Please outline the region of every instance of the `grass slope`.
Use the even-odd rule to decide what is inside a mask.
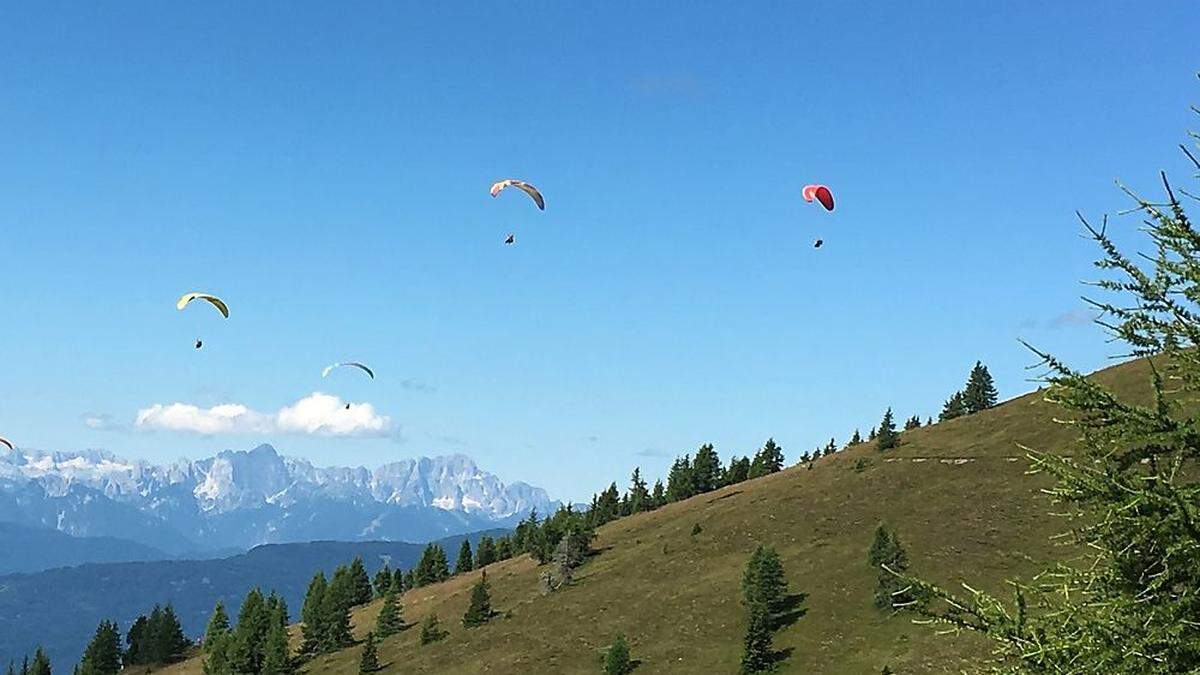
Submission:
[[[793,591],[806,592],[807,614],[776,635],[776,648],[790,650],[781,672],[876,673],[887,663],[897,672],[960,672],[964,655],[986,654],[989,647],[975,636],[947,637],[871,606],[874,573],[864,560],[875,526],[882,521],[897,528],[909,552],[913,570],[949,586],[965,580],[985,589],[1003,591],[1003,579],[1037,570],[1041,562],[1067,554],[1049,541],[1062,524],[1043,516],[1050,504],[1040,492],[1047,479],[1026,476],[1027,462],[1017,444],[1044,449],[1069,449],[1074,433],[1051,419],[1058,410],[1035,392],[979,414],[904,433],[901,447],[882,454],[867,443],[821,459],[811,471],[801,466],[611,523],[598,531],[599,554],[582,568],[575,586],[543,598],[537,591],[538,568],[528,556],[495,564],[488,569],[496,609],[507,614],[480,628],[465,631],[459,623],[477,573],[405,594],[405,619],[414,624],[435,610],[451,633],[444,642],[422,647],[417,626],[380,643],[380,661],[388,673],[597,673],[602,651],[617,632],[627,633],[639,673],[736,673],[746,619],[740,603],[740,577],[747,557],[757,543],[773,544],[781,553]],[[1145,399],[1149,372],[1143,364],[1130,362],[1096,375],[1128,399]],[[312,661],[305,668],[308,673],[356,673],[360,649],[356,647]],[[375,602],[354,612],[355,635],[361,638],[372,625],[379,606]],[[201,673],[198,660],[168,668],[169,673]],[[864,472],[853,470],[859,457],[870,463]],[[690,535],[697,522],[703,532]]]

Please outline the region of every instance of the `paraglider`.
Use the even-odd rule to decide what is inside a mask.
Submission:
[[[203,344],[202,340],[198,339],[195,342],[195,349],[197,349],[198,350],[202,348]]]
[[[515,179],[507,179],[496,182],[490,187],[490,193],[493,198],[497,197],[501,191],[510,186],[518,188],[527,194],[535,203],[540,210],[545,210],[545,203],[543,197],[536,187],[526,182]]]
[[[504,241],[504,244],[511,245],[515,243],[515,234],[509,233]]]
[[[10,450],[15,451],[14,445],[7,439],[3,437],[0,437],[0,444],[7,446]]]
[[[830,190],[826,185],[810,184],[803,187],[802,191],[802,195],[806,202],[813,202],[814,198],[828,211],[834,210],[834,200]]]
[[[328,376],[330,372],[339,367],[351,367],[360,369],[368,375],[371,379],[375,379],[374,373],[370,368],[363,364],[358,362],[344,362],[340,363],[334,363],[324,368],[322,372],[322,379]]]
[[[823,244],[823,240],[821,239],[816,239],[813,244],[814,248],[820,248]]]
[[[191,302],[198,299],[207,301],[215,307],[222,315],[225,319],[229,317],[229,309],[225,302],[216,296],[204,293],[192,292],[182,295],[177,302],[177,309],[181,311]]]

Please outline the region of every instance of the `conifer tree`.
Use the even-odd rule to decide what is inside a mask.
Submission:
[[[372,673],[380,669],[375,641],[374,633],[368,632],[365,640],[360,659],[359,673]]]
[[[922,427],[921,426],[921,421],[918,415],[914,415],[906,420],[903,428],[906,431]]]
[[[960,417],[967,413],[966,405],[964,401],[963,392],[959,391],[954,393],[944,404],[943,408],[939,416],[939,421],[946,421]]]
[[[967,383],[962,393],[962,403],[967,413],[975,413],[992,407],[996,404],[998,395],[994,382],[987,368],[981,362],[977,361],[971,372]]]
[[[718,487],[721,467],[719,458],[711,444],[704,444],[697,450],[692,465],[691,477],[692,487],[695,494],[699,494],[711,491]]]
[[[77,671],[81,675],[114,675],[119,672],[122,666],[121,643],[120,633],[115,622],[104,620],[99,623],[92,639],[86,647]]]
[[[857,427],[854,431],[849,443],[849,445],[855,445],[859,444],[863,442],[861,435]]]
[[[392,588],[393,576],[388,564],[384,563],[377,572],[373,580],[373,589],[376,598],[381,598]]]
[[[814,458],[812,453],[806,451],[801,454],[800,461],[802,463],[806,463],[810,462]]]
[[[912,601],[914,597],[909,593],[901,593],[908,586],[902,582],[900,575],[908,570],[907,554],[900,542],[897,533],[889,532],[882,524],[877,527],[872,544],[868,553],[868,563],[872,566],[878,568],[877,580],[874,595],[874,603],[877,608],[890,609],[895,605],[904,605]]]
[[[350,630],[350,609],[355,591],[353,581],[346,568],[339,568],[335,573],[334,577],[323,595],[321,606],[322,641],[320,651],[325,652],[335,651],[350,645],[353,641]]]
[[[750,461],[749,457],[743,456],[739,458],[736,455],[731,458],[727,475],[727,484],[736,484],[744,481],[749,477]]]
[[[49,659],[44,652],[41,646],[38,646],[35,651],[34,660],[29,664],[28,671],[29,675],[52,675],[51,664]]]
[[[384,597],[376,622],[374,633],[381,638],[385,638],[395,634],[402,630],[404,626],[398,595],[393,591],[389,591]]]
[[[477,627],[485,623],[491,619],[494,613],[492,608],[486,570],[481,572],[480,578],[472,589],[469,605],[462,619],[463,626],[468,628]]]
[[[182,659],[190,644],[184,633],[180,622],[171,603],[167,603],[163,609],[160,621],[154,628],[153,638],[154,642],[153,658],[155,663],[171,663]]]
[[[148,629],[149,619],[144,615],[140,615],[131,625],[126,636],[127,648],[122,655],[123,663],[127,665],[139,665],[151,663],[150,652],[150,638]]]
[[[744,571],[742,582],[743,602],[748,606],[761,606],[765,611],[768,618],[772,620],[783,612],[787,601],[788,586],[780,557],[774,548],[759,544],[751,556]]]
[[[441,545],[431,543],[426,546],[415,570],[415,582],[417,586],[424,586],[443,581],[449,577],[449,570],[446,555]]]
[[[606,675],[625,675],[631,672],[633,668],[629,647],[624,634],[618,634],[605,653],[604,662],[604,671]]]
[[[513,547],[511,538],[507,536],[502,536],[496,542],[496,549],[495,560],[506,560],[511,558],[514,554]]]
[[[1150,404],[1141,404],[1142,396],[1110,390],[1103,380],[1075,371],[1054,356],[1035,350],[1047,369],[1045,399],[1060,408],[1053,415],[1071,424],[1080,444],[1070,452],[1031,450],[1032,469],[1056,479],[1049,493],[1067,520],[1081,557],[1043,571],[1030,583],[1013,582],[1014,597],[1010,603],[978,590],[957,594],[906,574],[903,581],[934,597],[910,606],[944,628],[982,632],[1014,667],[1029,672],[1128,673],[1179,673],[1200,671],[1200,543],[1200,482],[1196,469],[1200,451],[1200,421],[1193,408],[1200,390],[1200,307],[1200,235],[1164,174],[1164,198],[1134,198],[1155,253],[1143,257],[1122,253],[1105,226],[1083,225],[1101,249],[1099,289],[1113,295],[1092,302],[1114,339],[1129,346],[1128,355],[1142,360],[1149,384]]]
[[[651,500],[655,508],[659,508],[667,503],[667,498],[664,486],[661,480],[656,480],[656,481],[651,494]]]
[[[879,426],[876,436],[876,446],[877,450],[883,451],[894,448],[899,444],[899,435],[896,430],[891,408],[889,406]]]
[[[408,589],[405,581],[406,577],[405,573],[401,568],[397,567],[393,573],[393,587],[397,593],[405,593]]]
[[[404,587],[406,591],[417,587],[415,568],[407,570],[404,574]]]
[[[420,637],[420,641],[422,645],[430,644],[441,640],[445,638],[448,633],[441,628],[439,619],[436,613],[432,613],[423,621]]]
[[[757,452],[752,460],[748,473],[750,478],[756,478],[780,471],[783,466],[783,459],[782,448],[775,443],[773,438],[769,438],[761,449]]]
[[[237,624],[234,630],[230,654],[231,665],[236,672],[244,672],[255,673],[261,670],[264,657],[264,649],[266,637],[270,629],[271,618],[267,612],[266,603],[259,589],[253,588],[247,595],[240,609]]]
[[[749,617],[740,669],[741,673],[746,674],[764,672],[770,670],[774,664],[773,638],[770,620],[765,609],[757,604],[748,608]]]
[[[478,547],[475,554],[475,560],[474,567],[477,569],[484,567],[497,561],[497,553],[495,543],[492,537],[485,535],[478,540]]]
[[[829,443],[825,446],[823,455],[830,455],[836,452],[837,450],[835,439],[831,437]]]
[[[474,561],[469,539],[464,538],[460,547],[453,573],[457,575],[472,571],[474,567]]]
[[[667,500],[673,502],[684,500],[695,494],[692,482],[692,473],[690,456],[686,455],[675,460],[668,475],[666,490]]]
[[[630,486],[628,496],[629,509],[630,513],[638,513],[649,510],[652,506],[650,502],[650,495],[647,484],[640,474],[640,468],[635,467],[630,482]]]
[[[269,629],[264,646],[264,657],[260,675],[290,675],[295,672],[289,651],[287,629],[276,621]]]
[[[356,606],[369,603],[373,597],[371,581],[361,557],[355,557],[348,569],[350,580],[350,606]]]
[[[309,583],[301,611],[301,629],[303,638],[301,652],[305,654],[314,654],[320,652],[325,643],[327,631],[324,614],[324,597],[327,591],[327,582],[323,572],[317,572]]]
[[[218,600],[207,624],[204,636],[205,651],[207,651],[210,644],[220,636],[230,633],[230,623],[223,602]]]
[[[874,442],[877,437],[877,429],[874,427],[872,427],[869,432],[867,440],[870,442]]]

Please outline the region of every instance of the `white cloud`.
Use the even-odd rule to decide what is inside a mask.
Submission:
[[[277,433],[328,436],[385,436],[392,433],[394,427],[389,417],[378,414],[370,403],[347,404],[338,397],[318,392],[314,393],[272,414],[255,411],[241,404],[231,403],[205,408],[183,403],[155,404],[138,412],[135,424],[137,428],[187,432],[207,435],[230,434],[260,434]]]
[[[106,413],[85,413],[82,417],[83,423],[90,429],[97,431],[125,431],[128,429],[124,425],[115,421],[112,416]]]

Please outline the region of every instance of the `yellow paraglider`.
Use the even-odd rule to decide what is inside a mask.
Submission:
[[[204,300],[212,304],[225,318],[229,318],[229,310],[225,302],[219,298],[209,294],[193,292],[182,295],[177,302],[177,309],[182,311],[186,306],[194,300]]]

